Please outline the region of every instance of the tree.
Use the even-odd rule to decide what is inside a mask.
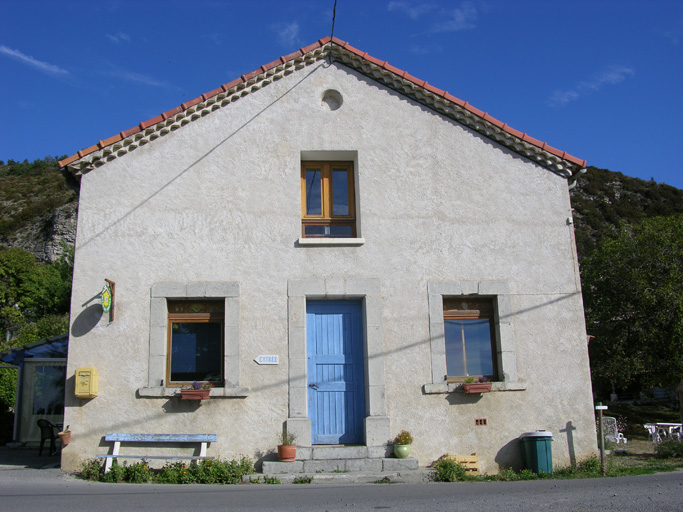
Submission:
[[[638,225],[624,225],[602,243],[582,264],[582,278],[588,333],[595,336],[589,346],[594,387],[605,391],[607,387],[624,387],[634,383],[648,388],[656,385],[673,390],[683,375],[683,214],[666,217],[656,217],[644,220]]]
[[[38,263],[33,255],[19,248],[0,249],[0,337],[0,349],[10,348],[16,344],[5,345],[5,335],[8,329],[22,326],[27,323],[35,322],[48,315],[68,313],[70,295],[72,268],[71,261],[74,251],[66,251],[66,257],[61,261],[50,265]],[[37,328],[35,332],[40,333],[50,331],[43,328]]]

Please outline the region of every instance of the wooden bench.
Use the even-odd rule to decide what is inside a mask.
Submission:
[[[114,443],[112,453],[107,455],[97,455],[98,458],[105,458],[105,474],[109,471],[113,462],[119,458],[144,459],[189,460],[214,459],[206,455],[207,443],[216,442],[217,438],[217,434],[154,434],[132,433],[107,433],[105,436],[105,441]],[[200,454],[197,456],[168,456],[132,455],[123,455],[119,453],[122,443],[201,443]]]

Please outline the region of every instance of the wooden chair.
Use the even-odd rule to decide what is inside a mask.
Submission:
[[[41,438],[39,450],[39,456],[41,456],[44,445],[47,440],[51,441],[50,442],[50,450],[48,455],[54,455],[56,452],[56,444],[57,436],[55,433],[56,426],[50,422],[44,419],[40,419],[36,421],[41,432]]]

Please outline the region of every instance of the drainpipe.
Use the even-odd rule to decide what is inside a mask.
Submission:
[[[23,375],[25,354],[22,350],[19,360],[17,362],[18,371],[17,372],[17,381],[15,403],[15,412],[13,436],[13,440],[19,442],[21,423],[21,418],[23,410],[22,403],[23,390],[24,388]]]

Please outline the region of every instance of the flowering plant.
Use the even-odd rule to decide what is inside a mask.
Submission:
[[[202,382],[194,381],[191,386],[191,389],[195,390],[204,389],[204,390],[213,388],[213,384],[210,382]]]
[[[394,444],[401,445],[408,445],[412,444],[414,439],[410,432],[406,430],[402,430],[395,438],[394,440]]]

